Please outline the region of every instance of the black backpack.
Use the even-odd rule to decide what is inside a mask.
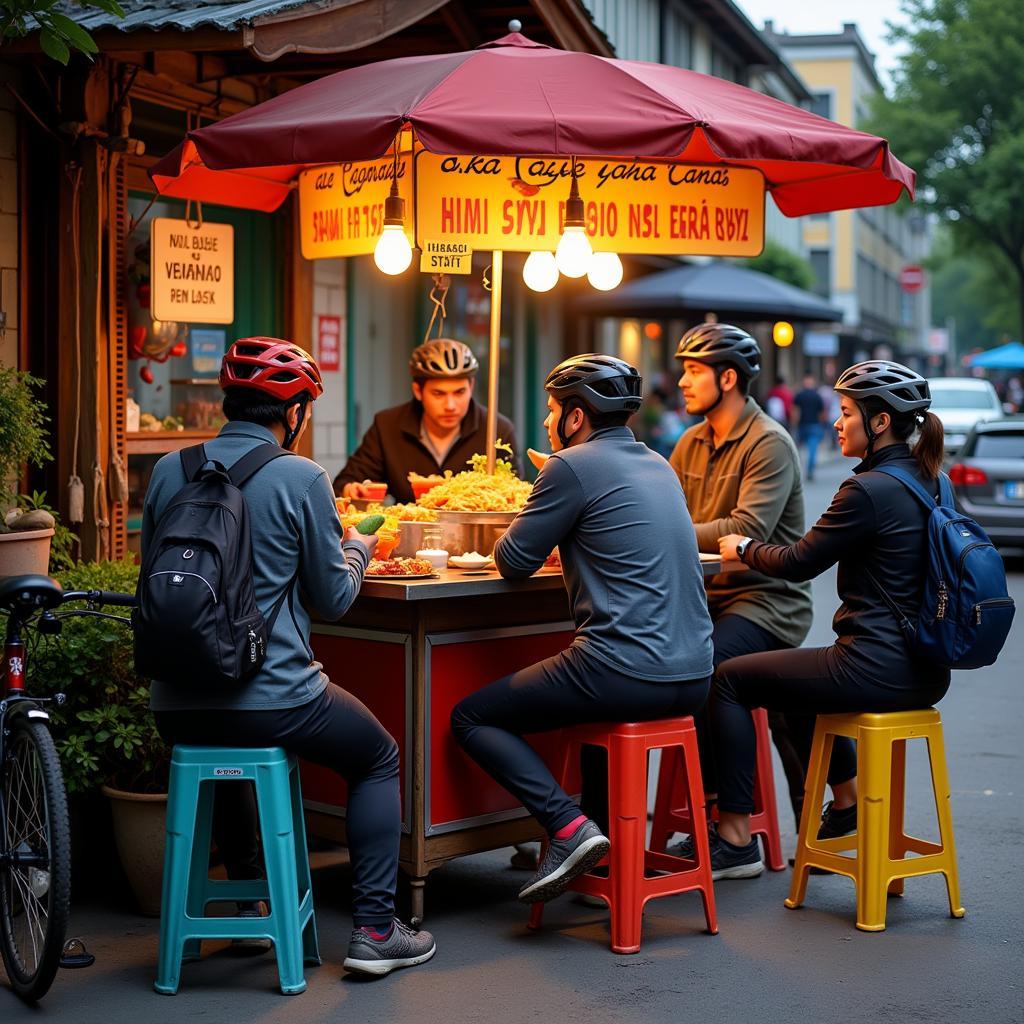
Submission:
[[[174,495],[157,524],[138,581],[133,619],[135,634],[135,668],[140,675],[192,689],[207,686],[239,685],[256,673],[265,659],[268,639],[290,587],[286,587],[266,618],[256,606],[252,572],[252,549],[247,506],[240,488],[270,461],[291,453],[269,442],[251,450],[228,469],[215,460],[208,459],[203,444],[181,450],[180,456],[187,483]]]

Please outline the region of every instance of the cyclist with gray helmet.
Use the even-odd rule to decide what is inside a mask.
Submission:
[[[604,855],[610,845],[601,828],[562,789],[522,735],[585,722],[650,720],[694,713],[706,700],[712,661],[711,632],[698,553],[683,495],[667,462],[636,439],[626,424],[641,404],[641,378],[634,367],[612,356],[589,354],[567,359],[546,378],[548,415],[545,421],[553,453],[545,462],[526,505],[494,549],[497,567],[505,579],[529,578],[558,546],[577,635],[568,650],[510,675],[467,697],[451,713],[453,733],[472,758],[524,804],[552,839],[540,868],[518,895],[527,903],[551,899]],[[595,792],[583,805],[602,818],[607,804]],[[682,622],[689,640],[679,642]]]
[[[465,470],[472,455],[487,451],[487,409],[476,402],[472,395],[479,363],[468,345],[449,338],[435,338],[415,348],[409,362],[413,398],[407,403],[378,412],[360,445],[333,481],[336,494],[354,498],[367,497],[366,482],[387,483],[389,492],[401,503],[415,500],[408,476],[410,472],[425,476]],[[515,430],[510,420],[498,415],[498,437],[512,448],[515,469],[520,471]]]
[[[729,324],[703,323],[688,330],[679,341],[675,355],[682,368],[679,384],[688,414],[705,417],[685,432],[669,458],[683,488],[701,552],[717,553],[719,537],[740,532],[772,544],[791,544],[804,532],[804,502],[798,452],[786,428],[761,409],[747,391],[761,373],[761,352],[757,341],[743,329]],[[753,572],[721,574],[707,581],[707,601],[714,625],[715,664],[740,655],[799,647],[808,633],[812,618],[811,586]],[[802,803],[806,765],[791,739],[794,723],[780,713],[769,714],[772,735],[786,774],[790,798],[798,822]],[[713,744],[706,710],[696,717],[707,797],[717,794]]]
[[[942,699],[949,685],[950,671],[915,657],[907,646],[899,622],[871,579],[883,579],[890,598],[910,615],[919,606],[927,569],[927,513],[903,483],[877,470],[885,465],[906,469],[929,493],[937,495],[943,451],[942,423],[928,409],[931,400],[927,381],[908,367],[886,360],[871,360],[848,368],[835,383],[841,411],[834,425],[843,455],[861,460],[817,523],[796,544],[771,544],[735,533],[719,540],[723,558],[738,559],[763,574],[796,581],[811,580],[838,562],[837,590],[841,603],[832,623],[838,639],[830,647],[761,653],[722,662],[715,672],[711,713],[719,770],[719,826],[712,845],[712,860],[739,869],[758,858],[757,844],[750,839],[755,742],[749,709],[756,707],[807,713],[888,712],[925,708]],[[833,796],[823,815],[819,838],[831,838],[852,832],[856,825],[856,760],[853,744],[836,737],[829,775]],[[801,740],[809,752],[813,718]],[[913,449],[907,444],[917,434]]]

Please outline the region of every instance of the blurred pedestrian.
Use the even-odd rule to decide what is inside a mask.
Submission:
[[[813,375],[808,374],[804,376],[803,387],[796,395],[793,401],[798,413],[797,434],[798,446],[807,448],[806,477],[809,482],[814,480],[818,449],[824,434],[824,423],[826,412],[825,404],[817,388],[817,381]]]
[[[766,395],[765,410],[769,416],[784,426],[788,431],[791,427],[793,415],[793,395],[783,376],[777,375],[774,385]]]

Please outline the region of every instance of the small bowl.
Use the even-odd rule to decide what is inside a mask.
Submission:
[[[365,496],[368,500],[382,502],[384,501],[387,495],[387,483],[373,483],[363,485]]]
[[[487,556],[483,556],[479,558],[469,558],[465,555],[457,555],[449,558],[449,565],[456,568],[467,570],[481,570],[491,568],[494,564],[494,558]]]
[[[412,482],[411,486],[415,500],[419,501],[419,498],[435,487],[444,482],[442,479],[435,481],[420,481]]]

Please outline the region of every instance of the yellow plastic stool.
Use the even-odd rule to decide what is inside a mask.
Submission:
[[[857,928],[866,931],[884,931],[887,894],[903,895],[905,878],[940,872],[945,876],[952,918],[963,918],[965,911],[961,904],[941,717],[936,709],[909,712],[818,715],[812,746],[791,889],[785,905],[792,910],[804,902],[809,868],[813,866],[854,878],[857,895]],[[857,828],[855,834],[826,840],[817,840],[818,817],[815,811],[822,806],[834,736],[846,736],[857,742],[858,786]],[[938,845],[904,834],[906,741],[915,738],[926,738],[939,828]],[[841,855],[855,849],[855,858]],[[908,859],[907,852],[920,855]]]

